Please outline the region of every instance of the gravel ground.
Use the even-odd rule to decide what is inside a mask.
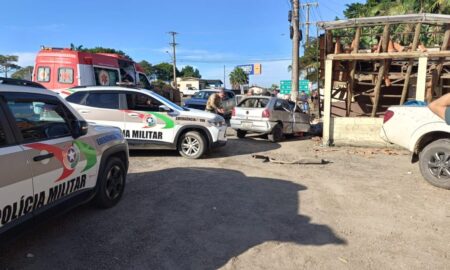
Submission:
[[[397,150],[390,151],[362,148],[321,148],[315,141],[294,139],[277,144],[255,137],[239,140],[231,135],[226,147],[213,152],[201,160],[185,160],[172,151],[148,151],[132,152],[131,165],[125,194],[119,205],[109,210],[98,210],[89,206],[83,206],[28,231],[8,245],[0,248],[0,269],[268,269],[450,269],[450,210],[449,191],[434,188],[423,180],[416,165],[410,164],[408,153]],[[278,159],[322,158],[332,162],[325,165],[283,165],[267,163],[251,158],[252,153],[267,154]]]

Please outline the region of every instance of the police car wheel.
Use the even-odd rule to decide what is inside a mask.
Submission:
[[[178,150],[180,154],[184,157],[192,159],[197,159],[201,157],[204,153],[206,149],[206,143],[204,137],[199,133],[194,131],[190,131],[182,135],[179,141],[178,146]]]
[[[126,178],[126,173],[125,166],[122,160],[116,157],[111,157],[106,163],[104,169],[100,171],[101,173],[98,180],[98,188],[96,196],[94,199],[97,206],[103,208],[108,208],[112,207],[117,204],[120,200],[123,194],[125,186]]]

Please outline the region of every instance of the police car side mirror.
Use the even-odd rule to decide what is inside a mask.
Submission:
[[[171,112],[172,110],[172,109],[165,105],[160,105],[159,107],[159,111],[162,112]]]
[[[72,135],[74,139],[76,139],[87,134],[88,130],[88,124],[86,121],[82,120],[74,120],[72,124]]]

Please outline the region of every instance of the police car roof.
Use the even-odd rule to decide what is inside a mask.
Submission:
[[[134,87],[118,86],[78,86],[76,87],[70,88],[79,91],[88,91],[92,90],[105,91],[117,90],[136,91],[138,92],[144,90],[151,91],[146,89]]]
[[[59,95],[57,93],[49,90],[37,83],[29,81],[6,78],[0,77],[0,92],[19,92],[28,93],[45,94],[55,96]]]

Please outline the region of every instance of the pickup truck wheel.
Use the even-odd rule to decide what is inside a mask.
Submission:
[[[126,178],[126,174],[125,165],[123,161],[119,158],[115,157],[110,157],[106,163],[105,167],[100,172],[98,179],[98,188],[97,193],[94,199],[96,205],[101,208],[109,208],[117,204],[120,200],[123,194],[125,186]]]
[[[276,124],[278,125],[275,125],[270,134],[268,134],[268,140],[272,142],[278,142],[282,140],[283,136],[283,130],[281,125],[280,124]]]
[[[441,139],[427,145],[419,155],[419,164],[421,172],[424,178],[430,183],[435,186],[446,189],[450,189],[450,139]]]
[[[247,133],[247,131],[243,130],[237,130],[237,137],[240,138],[245,138],[245,137]]]
[[[194,131],[190,131],[182,135],[179,141],[178,146],[178,150],[180,154],[184,157],[192,159],[197,159],[199,158],[203,155],[206,150],[206,142],[203,136],[199,133]]]

